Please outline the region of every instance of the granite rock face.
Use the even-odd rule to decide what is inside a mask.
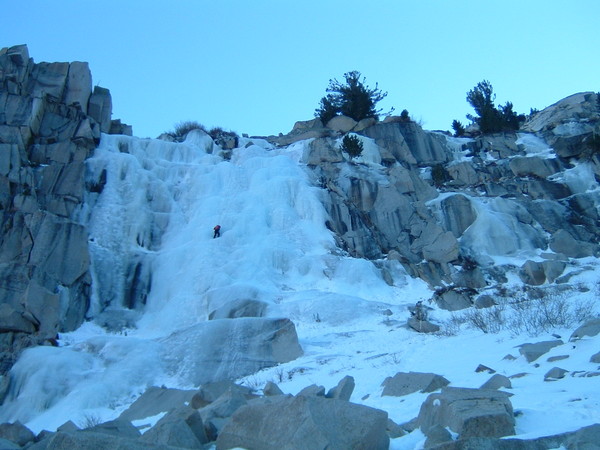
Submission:
[[[0,274],[0,322],[4,324],[0,329],[0,373],[6,372],[22,348],[37,343],[51,343],[57,332],[73,330],[81,324],[88,308],[91,279],[88,271],[90,262],[85,224],[79,217],[85,194],[85,162],[99,142],[101,133],[109,133],[111,126],[111,103],[109,90],[96,87],[92,93],[92,77],[86,62],[58,63],[34,63],[25,45],[0,49]]]
[[[414,122],[389,119],[379,122],[373,121],[359,128],[339,127],[336,122],[347,123],[339,117],[329,126],[310,122],[310,129],[328,130],[328,134],[313,137],[303,158],[325,192],[324,204],[329,214],[328,226],[336,235],[340,246],[352,256],[370,259],[393,259],[399,261],[410,275],[422,278],[434,288],[445,286],[462,289],[480,289],[495,283],[501,283],[505,273],[513,268],[494,265],[490,256],[534,255],[542,251],[556,253],[547,261],[530,261],[516,272],[525,284],[537,286],[558,282],[570,259],[597,255],[600,249],[596,243],[600,236],[597,195],[590,192],[590,174],[600,175],[597,137],[600,133],[600,105],[597,94],[589,92],[569,97],[532,116],[519,131],[461,138],[454,138],[439,132],[427,132]],[[340,139],[347,131],[358,135],[370,154],[351,159],[340,150]]]

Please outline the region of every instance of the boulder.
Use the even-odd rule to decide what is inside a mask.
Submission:
[[[263,394],[266,396],[271,396],[284,395],[284,393],[278,386],[278,385],[270,381],[268,381],[263,389]]]
[[[575,431],[547,437],[543,437],[533,440],[546,448],[557,448],[561,447],[569,449],[592,449],[597,448],[600,441],[600,424],[594,424],[589,426],[583,427]]]
[[[407,322],[408,326],[412,329],[418,332],[425,333],[434,333],[440,330],[440,327],[426,320],[419,320],[413,317],[411,317]]]
[[[88,432],[92,432],[109,434],[111,435],[135,439],[142,435],[139,430],[128,421],[119,418],[119,419],[106,422],[87,428],[82,431]]]
[[[237,392],[244,396],[248,396],[251,394],[251,390],[247,387],[236,384],[228,380],[219,381],[203,384],[193,396],[190,403],[193,408],[198,409],[205,407],[215,401],[228,392]]]
[[[325,396],[328,398],[334,398],[349,401],[355,387],[355,382],[353,377],[349,376],[345,376],[335,387],[329,390]]]
[[[477,297],[474,302],[474,306],[479,309],[483,309],[492,307],[496,305],[497,304],[495,300],[492,296],[485,294]]]
[[[303,121],[296,121],[292,129],[291,133],[295,133],[302,132],[313,129],[318,128],[316,129],[324,128],[320,118],[314,118],[314,119]]]
[[[396,438],[401,437],[407,434],[407,431],[400,425],[396,423],[390,419],[388,419],[387,428],[387,432],[391,439],[395,439]]]
[[[418,418],[418,422],[422,432],[428,436],[431,430],[435,430],[436,426],[446,427],[458,434],[461,439],[472,437],[501,437],[515,434],[515,421],[511,402],[507,393],[501,391],[485,389],[475,389],[444,387],[441,392],[429,395],[421,407]]]
[[[409,373],[400,372],[392,377],[386,378],[382,383],[383,388],[382,396],[404,396],[415,392],[428,393],[433,392],[446,386],[450,383],[447,379],[442,376],[431,373],[407,372]]]
[[[234,413],[241,407],[246,405],[250,396],[239,390],[230,388],[217,399],[213,402],[199,410],[203,422],[205,426],[209,440],[215,440],[223,427]]]
[[[471,145],[474,151],[480,154],[485,153],[489,154],[493,159],[507,159],[519,154],[520,151],[516,143],[518,138],[516,133],[506,132],[505,133],[487,134],[478,137]],[[486,157],[486,154],[481,156]]]
[[[518,274],[521,280],[525,283],[531,285],[538,286],[543,284],[546,280],[543,263],[527,260],[521,267]]]
[[[229,302],[214,310],[209,313],[209,320],[222,319],[230,319],[244,317],[263,317],[266,312],[268,303],[253,299],[237,299]]]
[[[496,370],[482,364],[480,364],[476,367],[475,372],[478,373],[485,372],[489,374],[493,374],[496,373]]]
[[[14,443],[21,447],[25,446],[25,445],[34,441],[35,437],[34,433],[22,424],[17,421],[13,423],[6,423],[0,424],[0,438],[5,439]]]
[[[202,419],[199,412],[188,406],[182,406],[170,412],[159,420],[151,429],[145,432],[139,440],[140,442],[186,448],[202,448],[202,445],[208,442]]]
[[[266,139],[268,142],[278,146],[287,146],[292,144],[296,142],[303,141],[311,139],[315,139],[331,137],[335,134],[332,130],[325,128],[314,128],[303,132],[295,133],[291,133],[286,135],[272,136],[267,137]]]
[[[469,291],[460,290],[454,289],[450,289],[445,291],[438,294],[434,295],[434,300],[439,307],[445,310],[450,311],[456,311],[465,309],[471,307],[473,303],[472,303]]]
[[[452,232],[446,231],[434,222],[429,222],[421,233],[419,237],[413,241],[410,247],[412,252],[417,254],[422,252],[424,259],[437,263],[446,263],[454,261],[458,259],[459,253],[458,241]]]
[[[30,447],[31,450],[62,450],[85,449],[114,449],[143,450],[147,449],[174,450],[178,448],[163,444],[157,444],[149,442],[145,442],[140,439],[131,439],[104,433],[100,433],[79,431],[73,432],[59,432],[44,440]]]
[[[569,233],[565,230],[561,229],[552,234],[549,244],[550,249],[556,253],[560,253],[573,258],[582,258],[594,255],[598,250],[597,244],[581,241],[576,239]]]
[[[499,439],[495,438],[475,437],[444,443],[434,446],[435,450],[536,450],[561,449],[596,449],[598,441],[600,443],[600,424],[595,424],[590,426],[584,427],[576,431],[549,436],[545,436],[532,439],[527,439],[505,438]]]
[[[162,340],[163,358],[172,371],[179,373],[183,380],[193,385],[198,385],[223,380],[236,379],[262,369],[295,359],[303,353],[293,324],[289,319],[239,318],[234,320],[225,319],[203,322],[176,332]]]
[[[132,421],[154,416],[162,412],[166,412],[181,406],[188,402],[190,402],[195,391],[174,389],[163,387],[151,386],[124,411],[120,414],[119,419],[128,421]]]
[[[264,450],[288,448],[340,448],[388,449],[389,445],[389,438],[386,431],[388,417],[386,412],[341,400],[310,396],[302,396],[290,397],[273,397],[271,402],[250,402],[238,410],[224,427],[218,437],[216,443],[217,450],[239,447],[248,448],[259,448]]]
[[[481,389],[493,389],[497,390],[503,388],[508,388],[508,389],[512,388],[512,384],[509,378],[503,375],[499,374],[495,374],[479,388]]]
[[[358,123],[353,129],[354,132],[358,132],[363,130],[376,124],[377,123],[377,119],[370,117],[371,118],[366,118],[359,121]]]
[[[592,337],[600,334],[600,318],[595,318],[587,321],[576,329],[571,335],[569,340],[572,341],[576,340],[581,339],[586,336]]]
[[[542,264],[544,273],[547,281],[550,283],[554,282],[556,279],[562,275],[566,267],[566,263],[564,261],[554,260],[550,260],[548,261],[543,261]]]
[[[529,343],[523,344],[519,346],[519,351],[521,355],[525,356],[527,362],[533,362],[556,346],[562,345],[565,343],[561,340],[553,340],[551,341],[545,341],[534,343]]]
[[[322,386],[314,384],[313,384],[304,388],[296,394],[298,395],[296,396],[317,396],[324,397],[325,395],[325,388]]]
[[[598,352],[590,357],[590,362],[595,363],[600,363],[600,352]]]
[[[564,378],[568,371],[564,369],[558,367],[554,367],[547,372],[544,377],[544,381],[553,381]]]
[[[357,121],[349,117],[343,116],[336,116],[329,120],[329,121],[326,125],[326,127],[335,131],[343,133],[347,133],[353,129],[357,125]]]
[[[57,432],[69,433],[82,430],[75,424],[75,423],[70,420],[61,425],[57,428]]]
[[[430,428],[425,441],[423,449],[429,449],[435,447],[440,444],[446,442],[452,441],[452,435],[446,428],[439,425],[435,425]]]

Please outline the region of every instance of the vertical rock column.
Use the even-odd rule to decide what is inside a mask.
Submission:
[[[73,330],[83,322],[89,303],[89,257],[86,227],[79,219],[85,189],[85,162],[99,142],[101,132],[111,131],[111,100],[109,91],[98,87],[92,93],[92,79],[88,64],[83,62],[34,64],[25,45],[0,49],[0,375],[4,374],[13,364],[21,349],[27,346],[51,342],[58,332]]]

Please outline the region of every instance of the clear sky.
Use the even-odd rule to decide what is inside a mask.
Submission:
[[[342,81],[344,72],[359,70],[366,79],[366,84],[389,93],[379,105],[386,111],[394,106],[398,115],[404,108],[427,129],[450,129],[453,118],[466,123],[465,115],[474,112],[465,100],[467,92],[484,79],[491,81],[499,105],[511,100],[517,113],[529,113],[530,108],[542,109],[575,92],[600,90],[600,0],[453,0],[290,1],[284,0],[1,0],[0,48],[25,43],[35,61],[89,61],[94,83],[110,89],[113,97],[113,116],[133,126],[134,136],[155,137],[183,120],[195,120],[210,128],[214,126],[252,135],[287,133],[298,120],[310,120],[332,77]]]

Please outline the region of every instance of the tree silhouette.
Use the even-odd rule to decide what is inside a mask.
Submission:
[[[344,78],[345,82],[341,82],[336,79],[330,80],[328,88],[326,89],[327,95],[320,100],[320,106],[315,111],[315,116],[320,118],[324,124],[337,115],[343,115],[359,121],[365,118],[373,118],[378,119],[381,110],[376,109],[377,103],[387,96],[387,92],[382,92],[376,83],[374,90],[370,88],[365,84],[366,80],[358,71],[352,71],[344,74]]]

